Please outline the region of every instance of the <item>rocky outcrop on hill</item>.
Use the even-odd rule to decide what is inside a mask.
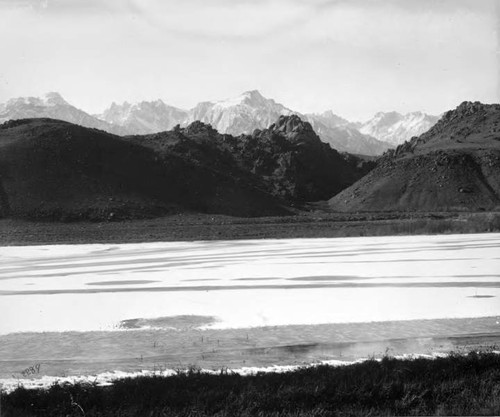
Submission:
[[[366,171],[366,166],[362,168],[352,161],[348,160],[319,139],[308,122],[304,122],[296,115],[282,116],[267,129],[257,129],[250,135],[233,136],[220,134],[208,124],[197,121],[184,128],[179,127],[170,132],[164,132],[154,135],[130,138],[162,152],[172,152],[182,157],[201,163],[211,164],[214,169],[220,169],[240,177],[252,178],[256,187],[263,189],[273,196],[284,199],[292,204],[309,201],[326,200],[361,177]]]
[[[327,144],[321,141],[312,128],[311,124],[303,121],[295,115],[281,117],[267,129],[255,131],[251,136],[241,137],[234,149],[236,155],[241,164],[247,169],[266,179],[269,189],[275,194],[291,199],[302,201],[311,201],[327,199],[353,182],[362,175],[344,160],[341,155]]]
[[[496,140],[500,131],[500,104],[496,104],[486,105],[479,102],[462,102],[455,110],[451,110],[445,113],[442,117],[430,130],[418,137],[413,138],[388,153],[390,155],[400,155],[418,152],[426,152],[432,149],[450,148],[457,147],[461,148],[466,147],[473,147],[477,145],[488,146],[495,146]]]
[[[487,105],[476,102],[464,102],[454,110],[445,113],[438,123],[427,132],[399,146],[395,150],[387,152],[378,162],[377,167],[365,177],[330,200],[330,205],[333,209],[341,211],[436,211],[463,210],[485,210],[500,208],[500,104]]]

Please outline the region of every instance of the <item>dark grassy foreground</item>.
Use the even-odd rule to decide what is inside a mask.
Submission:
[[[151,219],[102,222],[37,222],[15,219],[0,219],[0,245],[74,244],[95,243],[128,243],[139,242],[249,239],[276,238],[327,238],[342,237],[472,233],[500,232],[500,212],[394,213],[355,213],[349,214],[324,212],[320,208],[290,216],[245,218],[217,215],[195,214],[181,214]]]
[[[20,388],[2,399],[3,417],[24,416],[205,416],[319,416],[342,415],[500,415],[500,355],[486,352],[435,359],[402,360],[386,357],[379,362],[374,360],[343,367],[320,366],[281,374],[277,373],[242,376],[223,372],[219,375],[208,375],[195,370],[169,377],[150,377],[121,380],[109,387],[100,387],[89,384],[54,386],[47,390],[28,390]]]

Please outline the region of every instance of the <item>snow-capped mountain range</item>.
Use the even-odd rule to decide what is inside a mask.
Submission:
[[[96,118],[104,121],[112,125],[123,128],[127,134],[131,134],[136,135],[154,133],[172,129],[175,125],[184,123],[188,119],[189,112],[177,108],[166,104],[161,100],[148,102],[144,101],[139,103],[132,104],[127,102],[121,104],[112,103],[112,105],[101,114],[93,116]]]
[[[187,122],[189,123],[193,121],[198,120],[211,125],[220,132],[237,136],[243,133],[250,134],[256,129],[263,129],[268,127],[278,119],[280,115],[288,115],[296,113],[271,99],[264,98],[257,90],[246,92],[237,97],[213,103],[200,103],[191,110]]]
[[[158,132],[172,129],[176,125],[185,126],[196,120],[210,124],[218,131],[236,136],[242,134],[251,134],[254,130],[267,128],[282,115],[296,114],[310,123],[321,139],[339,151],[367,155],[381,155],[384,151],[428,130],[439,118],[418,112],[405,115],[393,112],[389,113],[377,113],[374,118],[364,123],[352,123],[329,111],[322,113],[302,114],[263,96],[256,90],[252,90],[230,99],[213,102],[201,102],[188,111],[168,105],[161,100],[119,104],[114,103],[101,114],[91,115],[71,105],[57,93],[48,93],[43,98],[27,97],[11,99],[6,104],[0,104],[0,122],[12,119],[43,117],[55,118],[121,135],[138,135]]]
[[[12,119],[35,118],[52,118],[66,121],[80,125],[85,127],[96,128],[117,134],[124,134],[123,129],[118,126],[114,126],[87,113],[73,106],[63,99],[61,95],[52,91],[41,98],[35,97],[23,97],[10,99],[5,103],[0,105],[0,123]]]
[[[355,125],[336,115],[331,110],[320,114],[306,114],[300,116],[310,123],[314,130],[323,141],[330,144],[332,148],[342,152],[348,152],[353,154],[366,155],[380,155],[392,146],[371,136],[362,133],[357,129]]]
[[[412,137],[419,136],[427,131],[439,120],[440,116],[433,116],[420,112],[414,112],[403,115],[397,112],[379,112],[370,120],[360,125],[359,130],[363,134],[372,136],[390,144],[395,147],[411,139]]]

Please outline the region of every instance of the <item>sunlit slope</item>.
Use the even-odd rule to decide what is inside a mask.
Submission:
[[[490,210],[500,207],[500,105],[486,105],[479,103],[464,102],[454,110],[446,113],[437,124],[426,133],[403,144],[394,151],[388,152],[379,162],[378,166],[365,177],[330,200],[330,206],[337,211],[413,211],[452,210]]]

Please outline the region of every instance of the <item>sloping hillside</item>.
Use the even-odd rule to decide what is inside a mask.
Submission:
[[[448,112],[428,132],[401,145],[396,150],[388,151],[379,162],[377,167],[365,177],[330,200],[330,206],[336,211],[418,211],[445,210],[475,210],[500,208],[500,104],[487,105],[476,102],[464,102],[454,110]]]
[[[95,129],[91,129],[52,119],[28,119],[7,122],[0,126],[0,202],[2,215],[35,219],[65,220],[88,219],[120,219],[156,216],[175,211],[189,211],[247,216],[257,216],[287,213],[280,202],[263,191],[256,188],[251,182],[214,169],[208,164],[200,164],[170,153],[159,154],[150,148]]]

